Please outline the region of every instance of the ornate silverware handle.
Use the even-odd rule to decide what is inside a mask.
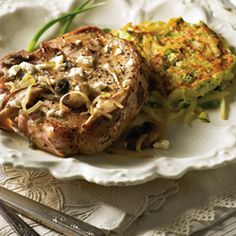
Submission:
[[[11,206],[14,210],[29,218],[30,218],[46,226],[47,226],[56,231],[70,236],[102,236],[106,234],[103,231],[93,226],[60,212],[53,209],[49,207],[34,201],[7,189],[0,187],[0,199]]]
[[[41,236],[35,231],[18,216],[16,215],[14,211],[10,208],[1,200],[0,201],[0,211],[3,216],[6,220],[13,228],[18,235],[20,236],[24,235],[31,236]]]
[[[220,231],[222,230],[222,227],[218,227],[223,225],[220,224],[222,224],[227,220],[231,218],[236,216],[236,210],[233,210],[232,212],[224,216],[219,219],[214,221],[213,223],[208,226],[204,228],[194,232],[189,235],[192,236],[197,236],[208,235],[208,231],[209,232],[212,230],[216,229],[215,233],[211,233],[211,235],[216,235],[216,234],[220,236],[227,235],[235,235],[233,231],[235,228],[231,227],[233,226],[230,227],[229,232],[225,230],[224,231]],[[219,232],[217,232],[218,231],[219,229]]]

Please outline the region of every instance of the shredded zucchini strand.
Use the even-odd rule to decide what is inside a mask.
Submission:
[[[162,122],[160,118],[153,109],[147,106],[144,106],[142,109],[142,111],[148,115],[154,122],[158,124],[161,123],[162,123]]]
[[[186,113],[184,117],[184,124],[190,125],[193,119],[194,119],[196,106],[197,106],[197,101],[196,99],[192,99],[192,101],[190,105],[186,110]]]
[[[225,120],[228,118],[229,106],[227,99],[224,97],[221,99],[220,110],[220,114],[222,119]]]
[[[222,99],[222,98],[227,96],[230,95],[230,92],[226,90],[226,91],[219,92],[211,94],[207,96],[203,97],[199,99],[198,100],[198,105],[202,105],[204,103],[214,100],[218,99]]]
[[[169,123],[172,123],[177,121],[185,112],[185,110],[183,109],[179,110],[181,111],[175,112],[170,112],[169,117],[168,115],[168,119]]]

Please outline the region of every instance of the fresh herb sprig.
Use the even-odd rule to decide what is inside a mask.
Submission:
[[[29,44],[27,49],[29,52],[34,51],[39,40],[44,33],[51,27],[55,24],[63,21],[65,22],[59,34],[61,35],[67,32],[73,20],[77,15],[88,11],[98,7],[104,5],[104,2],[96,3],[95,4],[93,0],[87,0],[86,2],[72,11],[68,13],[62,15],[52,20],[51,20],[40,28],[36,33]]]
[[[68,32],[71,24],[74,19],[76,16],[77,15],[72,15],[74,16],[71,16],[66,19],[65,20],[64,24],[59,33],[59,35],[62,35]],[[83,9],[90,4],[91,4],[91,1],[93,0],[88,0],[85,2],[80,6],[75,9],[76,10],[81,10]]]

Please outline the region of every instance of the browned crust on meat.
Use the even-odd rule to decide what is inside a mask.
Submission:
[[[16,127],[27,136],[34,147],[50,152],[59,156],[69,156],[79,154],[94,154],[102,151],[112,144],[122,133],[134,119],[136,117],[143,105],[147,96],[148,84],[148,72],[145,64],[132,44],[105,33],[99,28],[91,26],[86,26],[73,31],[60,37],[50,41],[42,43],[39,49],[32,53],[21,51],[7,55],[0,60],[0,69],[4,75],[0,79],[0,84],[5,82],[6,73],[5,70],[13,65],[18,64],[23,61],[26,61],[35,64],[47,60],[53,56],[58,51],[63,53],[65,57],[73,60],[73,53],[76,53],[76,49],[72,48],[71,51],[68,45],[75,41],[77,38],[83,40],[88,35],[98,35],[94,42],[106,44],[106,40],[110,42],[118,42],[125,50],[124,55],[131,55],[133,63],[130,67],[124,68],[122,77],[118,78],[122,81],[127,77],[131,78],[130,84],[124,88],[120,88],[113,84],[114,91],[110,91],[114,99],[121,97],[121,89],[123,94],[122,101],[123,108],[114,108],[110,113],[113,119],[108,119],[107,117],[100,115],[88,122],[91,114],[85,114],[77,111],[71,110],[65,114],[63,118],[42,116],[42,112],[38,111],[29,115],[19,114],[14,119]],[[98,63],[94,69],[93,76],[88,83],[95,83],[100,81],[96,74],[100,67],[100,59],[105,61],[104,52],[95,52],[98,59]],[[108,58],[108,63],[112,63],[114,59]],[[121,60],[126,60],[126,65],[128,59],[120,56]],[[4,129],[4,125],[0,124],[0,128]],[[101,80],[105,79],[106,72]],[[2,106],[0,113],[4,110]],[[5,93],[9,92],[6,89]]]

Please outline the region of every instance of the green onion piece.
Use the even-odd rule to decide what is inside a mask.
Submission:
[[[223,120],[227,120],[228,118],[228,113],[229,109],[228,102],[225,97],[223,98],[222,98],[220,106],[220,111],[221,117]]]
[[[59,35],[62,35],[68,32],[71,24],[73,20],[76,16],[76,15],[72,16],[67,18],[69,19],[66,19],[64,24],[61,30],[60,29]],[[86,7],[89,3],[93,2],[93,0],[87,0],[86,2],[74,10],[80,10]]]
[[[198,117],[202,122],[206,123],[210,123],[209,117],[207,112],[204,111],[200,113]]]
[[[19,83],[17,83],[17,85],[10,91],[12,92],[16,92],[20,90],[28,88],[29,86],[33,86],[36,85],[36,81],[34,77],[31,75],[25,75]]]
[[[59,33],[59,35],[62,35],[68,32],[71,24],[74,18],[75,18],[75,14],[73,17],[69,17],[67,21],[66,19],[66,21],[61,29]]]
[[[38,101],[37,103],[28,109],[27,108],[24,112],[25,114],[29,114],[34,112],[37,111],[40,107],[44,105],[44,102],[42,101]]]
[[[52,26],[56,23],[62,21],[66,19],[68,19],[68,17],[72,17],[76,16],[76,15],[90,10],[103,5],[104,4],[102,1],[101,3],[93,4],[92,5],[82,9],[77,9],[54,19],[45,24],[43,27],[38,30],[31,41],[28,46],[28,51],[34,51],[36,47],[36,45],[38,41],[43,34],[45,32]]]

